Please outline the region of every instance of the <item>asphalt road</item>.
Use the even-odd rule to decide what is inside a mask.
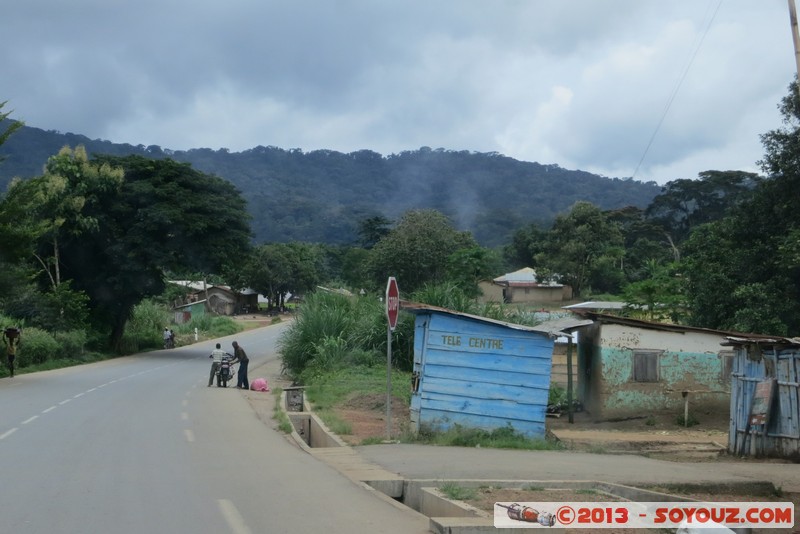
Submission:
[[[427,531],[427,519],[386,502],[293,445],[281,434],[259,421],[240,391],[207,386],[211,341],[191,346],[131,356],[79,367],[18,376],[0,381],[0,533],[33,534],[236,533],[410,533]],[[276,357],[275,343],[284,326],[276,325],[217,340],[231,353],[230,343],[236,338],[251,357],[251,369]]]

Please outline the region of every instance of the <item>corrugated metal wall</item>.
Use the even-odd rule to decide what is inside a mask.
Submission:
[[[764,455],[790,457],[800,454],[800,347],[783,348],[779,347],[756,347],[751,345],[750,353],[759,352],[760,358],[748,357],[748,345],[742,345],[737,347],[733,365],[729,441],[729,452],[739,455]],[[777,391],[772,401],[769,422],[766,426],[766,437],[761,426],[751,427],[749,418],[755,390],[758,383],[769,379],[776,379]]]

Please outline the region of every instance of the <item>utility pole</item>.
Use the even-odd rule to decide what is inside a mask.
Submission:
[[[794,47],[797,74],[800,78],[800,35],[798,32],[798,21],[795,0],[788,0],[791,27]]]

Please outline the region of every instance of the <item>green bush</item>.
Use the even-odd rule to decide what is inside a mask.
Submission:
[[[78,359],[82,357],[84,353],[87,341],[87,335],[85,331],[81,330],[74,330],[66,332],[55,332],[53,336],[59,346],[59,352],[61,357]]]
[[[59,352],[60,348],[59,344],[51,334],[43,330],[33,327],[24,329],[17,352],[17,366],[21,368],[41,364],[47,361],[62,356]]]

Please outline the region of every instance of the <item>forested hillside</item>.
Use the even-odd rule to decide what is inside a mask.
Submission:
[[[121,156],[133,154],[154,158],[169,158],[190,163],[196,170],[217,175],[234,184],[247,200],[256,242],[302,241],[347,245],[356,241],[359,221],[378,214],[394,220],[409,209],[432,208],[448,215],[459,229],[470,231],[483,246],[506,244],[515,230],[531,222],[547,223],[581,199],[605,210],[627,206],[646,207],[661,189],[657,184],[608,178],[581,171],[566,170],[558,166],[519,161],[499,154],[424,148],[386,156],[367,150],[347,154],[327,150],[307,151],[259,146],[236,154],[227,150],[195,149],[184,151],[173,151],[154,146],[119,144],[24,126],[1,147],[0,186],[3,190],[13,176],[30,177],[40,175],[47,158],[57,153],[61,147],[83,145],[90,155],[105,154]]]

